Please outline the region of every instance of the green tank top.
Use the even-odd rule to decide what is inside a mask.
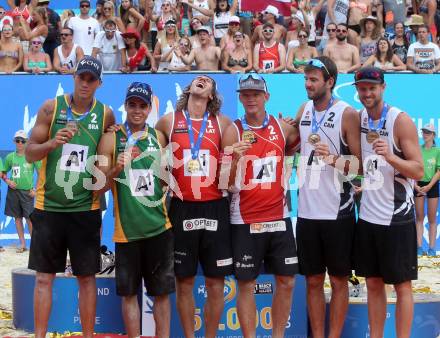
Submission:
[[[114,242],[127,242],[139,240],[151,237],[158,235],[171,227],[165,204],[165,190],[159,178],[161,158],[161,148],[157,140],[156,130],[148,126],[148,132],[138,140],[135,146],[139,149],[140,155],[132,161],[130,166],[125,168],[119,175],[113,186],[113,192],[115,220],[115,230],[113,238]],[[115,133],[114,166],[118,155],[126,150],[127,135],[124,128]]]
[[[78,123],[78,130],[70,142],[58,147],[42,160],[42,164],[39,174],[35,207],[41,210],[60,212],[73,212],[99,209],[99,196],[95,194],[90,186],[92,182],[92,167],[98,144],[104,129],[104,121],[105,105],[95,99],[88,115]],[[52,121],[49,133],[49,138],[54,138],[58,130],[67,127],[67,112],[68,106],[65,95],[57,97]],[[74,117],[78,116],[73,111]]]

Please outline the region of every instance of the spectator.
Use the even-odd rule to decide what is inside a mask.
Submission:
[[[337,25],[341,23],[347,24],[347,19],[349,7],[349,0],[327,0],[327,12],[324,23],[325,28],[331,21]],[[325,30],[322,37],[325,39],[327,38],[327,33]]]
[[[289,29],[286,35],[285,44],[286,49],[288,54],[290,50],[299,46],[299,42],[298,35],[301,30],[306,30],[309,25],[309,23],[305,21],[304,17],[304,13],[301,11],[297,11],[296,14],[291,15],[291,21],[289,25]]]
[[[360,20],[361,31],[360,38],[358,41],[357,46],[359,50],[360,54],[360,61],[362,65],[370,56],[375,54],[376,50],[376,45],[378,40],[381,35],[381,27],[377,20],[374,16],[369,16]]]
[[[199,18],[194,18],[191,20],[190,27],[191,35],[190,40],[192,45],[192,49],[199,48],[201,45],[199,37],[197,33],[198,29],[202,27],[202,23]],[[215,42],[214,37],[210,34],[209,41],[209,45],[215,46]]]
[[[412,70],[416,73],[426,74],[430,74],[438,71],[440,67],[440,51],[439,47],[435,44],[428,41],[429,28],[425,25],[423,25],[418,28],[418,41],[410,45],[408,50],[407,59],[407,66],[408,70]]]
[[[99,32],[96,37],[93,46],[92,56],[100,60],[104,71],[116,71],[121,70],[126,71],[126,53],[125,44],[120,32],[116,30],[116,23],[110,19],[104,23],[104,31]]]
[[[209,27],[203,26],[198,29],[197,33],[201,46],[197,48],[193,48],[188,56],[182,55],[183,62],[187,65],[191,65],[195,60],[197,70],[211,71],[215,71],[219,70],[219,63],[221,59],[221,51],[219,47],[214,46],[210,45],[210,39],[211,31]]]
[[[52,70],[52,64],[50,58],[48,54],[42,51],[42,40],[38,37],[34,37],[30,42],[29,52],[25,53],[24,57],[23,68],[25,72],[29,72],[34,74],[38,74],[48,72]]]
[[[347,73],[352,72],[356,70],[361,67],[359,56],[359,51],[357,47],[346,42],[348,31],[347,25],[342,23],[337,25],[336,35],[337,41],[335,44],[328,45],[324,51],[324,55],[332,59],[336,63],[337,67],[339,73]]]
[[[370,56],[367,60],[363,65],[364,67],[369,66],[373,66],[381,69],[384,71],[401,71],[406,70],[405,64],[401,61],[399,57],[393,53],[390,43],[387,38],[381,37],[377,43],[375,55]]]
[[[298,47],[292,49],[288,52],[287,61],[287,65],[286,67],[289,71],[297,73],[304,73],[304,67],[308,64],[310,59],[318,57],[318,53],[315,47],[309,46],[308,43],[309,34],[308,31],[303,29],[299,31],[298,37],[300,43]]]
[[[311,0],[301,0],[298,8],[303,8],[304,20],[308,22],[309,27],[305,27],[309,32],[309,37],[308,44],[313,47],[316,47],[316,20],[324,4],[325,0],[319,0],[316,4],[312,5]]]
[[[169,20],[175,20],[176,22],[180,22],[180,14],[178,9],[176,6],[172,4],[172,2],[168,0],[164,0],[161,5],[160,10],[158,13],[152,15],[152,20],[156,23],[157,31],[159,32],[165,29],[165,23]]]
[[[0,72],[12,73],[20,70],[23,64],[23,50],[21,44],[13,41],[13,30],[12,25],[8,24],[4,24],[2,30],[0,42]]]
[[[275,73],[283,71],[285,69],[286,59],[286,51],[284,45],[277,41],[274,36],[275,32],[275,27],[270,23],[265,23],[262,27],[262,32],[264,40],[254,45],[253,57],[254,69],[259,73]]]
[[[238,31],[234,35],[234,46],[231,50],[223,49],[222,62],[222,69],[231,73],[244,73],[248,72],[252,69],[253,65],[252,58],[252,52],[251,48],[247,48],[244,43],[244,34]]]
[[[159,32],[153,55],[157,63],[159,63],[158,70],[161,71],[167,70],[169,63],[169,57],[176,46],[179,40],[179,35],[177,30],[176,21],[171,19],[166,22],[164,32],[163,30]]]
[[[186,3],[188,6],[188,17],[191,21],[194,18],[196,18],[204,25],[208,23],[210,19],[211,13],[210,11],[213,11],[215,6],[213,2],[208,0],[193,0],[192,2],[183,0],[182,3]]]
[[[8,24],[13,25],[13,18],[9,15],[7,15],[7,13],[4,7],[0,6],[0,31],[2,31],[3,25]]]
[[[347,41],[352,44],[356,44],[361,33],[361,28],[360,21],[365,18],[372,15],[372,4],[371,0],[349,0],[348,23],[348,34]]]
[[[439,185],[440,173],[440,148],[436,147],[435,140],[436,134],[434,125],[428,124],[422,128],[422,133],[424,144],[421,149],[424,163],[424,175],[422,179],[415,184],[415,207],[416,215],[417,235],[418,255],[424,254],[422,244],[424,228],[425,210],[425,199],[427,199],[428,208],[427,213],[429,228],[429,241],[428,256],[436,256],[437,224],[437,219],[436,215],[438,210]]]
[[[126,45],[127,67],[127,72],[138,71],[142,71],[151,70],[151,72],[156,72],[157,68],[153,57],[144,43],[140,41],[140,34],[135,28],[129,27],[122,35],[124,39]]]
[[[236,33],[240,31],[240,20],[238,16],[232,16],[229,20],[228,28],[227,32],[222,38],[220,42],[220,47],[222,51],[233,51],[231,50],[235,48],[235,43],[234,38]],[[247,49],[251,50],[251,42],[249,37],[243,33],[242,32],[243,38],[243,46]]]
[[[125,28],[132,27],[136,29],[140,32],[142,31],[145,21],[144,17],[143,17],[133,5],[131,0],[122,0],[121,5],[119,9],[119,15]]]
[[[423,18],[423,17],[419,15],[414,14],[412,15],[411,15],[409,20],[405,22],[405,26],[411,27],[410,28],[410,30],[406,33],[407,41],[411,44],[417,42],[418,38],[418,28],[423,25],[424,25]]]
[[[99,33],[100,29],[98,21],[89,15],[90,9],[90,0],[80,0],[80,16],[73,17],[68,21],[67,26],[72,29],[74,33],[73,38],[73,42],[78,45],[83,49],[85,55],[91,55],[95,38],[98,33]]]
[[[170,71],[175,71],[180,72],[187,71],[191,70],[191,66],[184,63],[182,59],[182,55],[189,55],[191,51],[191,43],[188,37],[184,36],[185,37],[181,37],[178,43],[178,46],[175,47],[168,59],[169,64],[168,69]]]
[[[68,20],[69,22],[70,18],[75,17],[75,13],[71,9],[67,9],[63,11],[60,18],[61,20],[61,25],[63,28],[68,26]]]
[[[54,57],[53,62],[54,70],[62,74],[73,74],[75,70],[78,61],[84,56],[84,52],[80,46],[73,43],[73,31],[69,28],[63,28],[61,32],[61,45],[57,47],[56,51],[54,53]]]
[[[391,42],[392,49],[394,54],[396,54],[405,65],[407,61],[407,54],[409,46],[409,44],[405,34],[404,27],[403,23],[399,22],[395,24],[394,29],[395,36],[393,40],[389,42]]]
[[[319,45],[317,49],[319,54],[321,55],[327,46],[331,46],[329,45],[334,44],[339,40],[337,40],[336,35],[337,26],[335,23],[329,22],[331,23],[327,24],[326,29],[327,36],[326,38],[322,38]]]
[[[33,210],[33,203],[35,192],[33,181],[34,171],[38,171],[41,166],[41,162],[28,163],[25,158],[24,153],[25,145],[28,138],[25,130],[18,130],[14,136],[14,142],[16,146],[16,151],[8,154],[5,159],[4,165],[2,169],[3,178],[8,186],[8,189],[5,206],[5,215],[14,218],[20,243],[20,247],[15,252],[20,253],[27,251],[24,235],[23,218],[25,218],[28,225],[29,234],[32,235],[32,224],[30,220],[30,215]],[[7,178],[7,172],[11,172],[10,178]]]
[[[46,53],[48,53],[52,61],[53,59],[54,49],[60,44],[60,40],[61,22],[59,15],[55,11],[48,7],[50,2],[49,0],[38,0],[38,5],[46,9],[47,19],[48,33],[43,45],[43,48]]]
[[[102,9],[102,14],[98,20],[99,24],[100,24],[101,30],[104,30],[104,23],[109,19],[114,21],[115,22],[118,29],[121,33],[125,32],[126,29],[124,24],[121,19],[121,18],[115,16],[115,8],[113,3],[114,2],[109,0],[104,2]]]
[[[407,14],[406,1],[398,0],[376,0],[376,14],[380,25],[385,28],[385,33],[387,38],[392,38],[395,33],[394,30],[394,25],[399,22],[405,22]]]
[[[43,44],[48,34],[48,21],[46,9],[43,7],[36,7],[32,12],[32,16],[33,28],[31,29],[28,24],[22,15],[19,19],[20,28],[18,28],[18,32],[21,40],[30,41],[35,37],[39,37]],[[27,51],[26,46],[24,44],[23,48],[26,53]]]
[[[263,12],[263,19],[264,23],[269,23],[273,26],[274,32],[274,37],[275,41],[279,42],[283,42],[286,36],[286,28],[276,23],[276,20],[279,16],[279,12],[277,8],[269,4]],[[254,45],[258,42],[264,41],[263,25],[258,25],[254,30],[251,40]]]
[[[7,0],[7,3],[10,8],[14,10],[11,11],[12,16],[23,17],[26,22],[29,23],[31,22],[31,13],[33,8],[32,7],[32,3],[36,1],[26,0]]]
[[[423,18],[424,24],[428,26],[431,34],[431,41],[436,42],[437,42],[437,30],[434,19],[437,9],[437,4],[436,0],[421,0],[420,4],[419,5],[419,12],[420,14]]]
[[[96,3],[95,13],[91,16],[94,18],[99,22],[102,21],[100,20],[103,15],[103,7],[106,0],[97,0]],[[114,9],[114,5],[112,1],[112,3]]]

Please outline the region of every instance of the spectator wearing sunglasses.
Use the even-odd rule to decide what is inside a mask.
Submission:
[[[119,15],[125,28],[126,29],[130,27],[137,29],[139,33],[142,31],[145,21],[145,19],[133,5],[132,0],[122,0],[119,9]]]
[[[322,38],[317,48],[319,55],[322,55],[326,47],[331,45],[332,44],[337,42],[336,34],[337,26],[335,23],[329,22],[331,23],[328,23],[325,29],[327,34],[327,38]]]
[[[48,34],[48,19],[46,9],[43,7],[37,7],[32,11],[32,15],[33,28],[31,29],[29,25],[26,21],[22,15],[19,19],[19,25],[18,32],[22,43],[27,41],[31,41],[31,39],[38,37],[44,43]],[[23,48],[26,53],[28,48],[23,43]]]
[[[4,24],[8,24],[12,25],[13,23],[13,18],[8,13],[7,15],[6,9],[2,6],[0,6],[0,32],[2,29]]]
[[[302,73],[304,72],[304,67],[308,64],[309,60],[318,56],[318,53],[315,47],[309,46],[308,41],[309,33],[305,30],[300,30],[298,36],[299,42],[299,46],[290,50],[287,57],[287,64],[286,68],[291,72]]]
[[[115,16],[115,7],[113,1],[107,0],[108,1],[104,1],[102,8],[102,14],[98,20],[103,31],[104,29],[104,23],[109,19],[114,21],[115,22],[118,29],[121,33],[125,32],[126,28],[120,17]]]
[[[37,37],[30,40],[31,46],[30,44],[29,52],[24,55],[23,68],[25,72],[29,72],[35,74],[39,74],[51,71],[52,69],[52,64],[49,55],[43,51],[42,46],[42,41]]]
[[[327,46],[323,54],[331,59],[336,63],[339,73],[347,73],[352,72],[356,70],[361,67],[358,48],[354,45],[348,44],[347,39],[348,29],[346,24],[337,24],[336,34],[337,42],[333,44]]]
[[[73,43],[73,33],[72,29],[68,28],[63,28],[60,35],[61,37],[61,45],[57,47],[54,56],[53,64],[54,70],[62,74],[73,74],[76,67],[77,63],[84,55],[84,53],[81,47]]]
[[[0,43],[0,72],[12,73],[20,70],[22,66],[23,62],[23,49],[21,44],[13,41],[13,27],[9,24],[5,24],[2,29]]]
[[[127,28],[126,32],[121,34],[124,39],[126,45],[127,65],[126,72],[141,71],[146,71],[151,70],[153,73],[157,71],[155,61],[146,44],[140,41],[140,34],[136,29],[132,28]]]
[[[182,55],[189,55],[192,49],[191,44],[189,38],[185,36],[186,37],[181,37],[177,45],[169,56],[167,61],[169,62],[168,71],[175,71],[180,72],[187,71],[191,70],[191,66],[184,63],[182,59]]]
[[[91,55],[94,41],[95,37],[100,31],[100,27],[98,21],[94,18],[89,15],[90,9],[90,0],[80,0],[80,15],[71,18],[68,22],[67,26],[73,30],[73,42],[78,45],[83,49],[85,55]]]
[[[429,226],[428,245],[427,256],[436,256],[437,226],[437,217],[439,194],[440,166],[440,148],[437,147],[435,141],[436,135],[436,131],[433,124],[426,124],[421,130],[424,143],[421,147],[421,150],[424,163],[424,175],[422,179],[415,184],[415,206],[416,216],[417,234],[418,256],[425,254],[422,244],[423,244],[424,223],[425,215],[425,200],[427,200],[427,215]]]
[[[407,66],[408,70],[411,70],[416,73],[427,74],[431,74],[439,71],[440,67],[440,51],[439,46],[428,40],[429,32],[429,28],[425,25],[421,25],[418,29],[418,38],[417,42],[410,44],[407,55]]]
[[[16,146],[16,151],[8,154],[5,159],[2,171],[3,178],[8,186],[5,208],[5,215],[14,218],[20,243],[20,247],[17,249],[17,253],[21,253],[27,250],[24,234],[23,218],[25,218],[28,226],[29,234],[32,235],[32,224],[30,218],[30,214],[32,213],[35,193],[34,184],[34,172],[37,172],[41,166],[41,162],[28,163],[25,158],[24,154],[25,146],[28,138],[25,130],[18,130],[14,136],[14,142]],[[9,178],[6,176],[10,172]]]
[[[126,46],[120,32],[116,30],[116,23],[110,19],[104,23],[104,31],[99,32],[96,37],[93,46],[92,56],[100,60],[104,71],[120,71],[118,70],[126,71],[127,62],[126,61]]]
[[[169,57],[177,44],[179,40],[179,35],[176,22],[174,19],[169,19],[165,24],[165,29],[159,32],[157,38],[157,42],[154,50],[153,55],[157,64],[159,64],[158,69],[160,71],[167,70],[169,63]]]
[[[244,34],[238,31],[234,35],[234,48],[231,50],[224,49],[222,55],[222,69],[231,73],[244,73],[248,72],[252,69],[253,65],[252,58],[252,52],[250,48],[246,48],[244,44]]]
[[[275,30],[273,25],[270,23],[265,23],[262,27],[263,40],[256,44],[254,48],[253,55],[254,70],[260,73],[277,73],[282,71],[285,69],[286,59],[286,52],[285,48],[283,44],[276,41],[274,34]]]
[[[235,46],[235,35],[237,32],[240,33],[240,20],[238,16],[232,16],[229,20],[228,29],[225,35],[221,38],[220,43],[220,47],[222,51],[227,51],[229,52],[233,50]],[[249,36],[241,32],[244,40],[242,45],[247,49],[252,50],[251,42]]]
[[[263,12],[263,22],[271,24],[274,31],[274,39],[278,42],[283,43],[286,36],[286,28],[280,24],[276,23],[276,21],[280,15],[278,9],[274,6],[268,5]],[[259,42],[264,41],[264,36],[263,32],[264,26],[259,24],[255,29],[253,34],[251,38],[252,44],[255,45]]]

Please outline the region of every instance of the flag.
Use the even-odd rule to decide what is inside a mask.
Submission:
[[[290,0],[241,0],[241,11],[261,12],[269,5],[275,6],[278,10],[281,15],[286,16],[290,16],[291,14],[290,10],[291,2]]]

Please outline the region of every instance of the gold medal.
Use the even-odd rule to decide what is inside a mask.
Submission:
[[[187,165],[189,173],[195,173],[199,171],[200,169],[200,164],[198,160],[197,159],[193,159],[189,161]]]
[[[256,142],[256,137],[254,132],[250,130],[244,130],[242,134],[242,140],[248,142],[252,144]]]
[[[320,135],[316,133],[313,133],[308,136],[308,140],[310,144],[314,145],[319,142],[321,141],[321,139]]]
[[[366,138],[367,142],[371,144],[372,143],[377,139],[380,138],[379,132],[378,134],[376,131],[369,131],[366,136]]]

